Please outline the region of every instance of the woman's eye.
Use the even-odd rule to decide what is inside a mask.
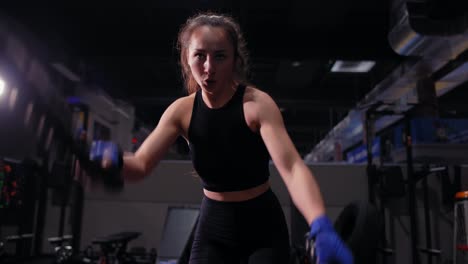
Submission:
[[[227,57],[223,54],[218,54],[217,56],[216,54],[216,59],[223,59]]]
[[[195,57],[199,59],[204,59],[205,57],[205,55],[200,53],[196,54],[195,53]]]

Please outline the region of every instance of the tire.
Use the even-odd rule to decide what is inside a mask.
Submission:
[[[379,244],[382,233],[382,224],[379,212],[376,207],[366,202],[360,201],[354,201],[346,206],[335,221],[334,226],[337,232],[346,243],[351,250],[354,256],[354,263],[366,264],[367,263],[376,263],[377,252],[377,248]]]

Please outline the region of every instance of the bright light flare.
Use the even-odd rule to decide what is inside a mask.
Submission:
[[[2,96],[5,92],[5,87],[6,85],[4,80],[0,78],[0,96]]]

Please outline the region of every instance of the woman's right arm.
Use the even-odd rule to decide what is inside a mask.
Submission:
[[[149,175],[165,154],[170,147],[181,134],[182,130],[180,121],[183,113],[182,99],[178,99],[168,107],[161,117],[156,127],[145,140],[135,153],[124,153],[123,161],[123,170],[122,170],[124,181],[138,181]]]

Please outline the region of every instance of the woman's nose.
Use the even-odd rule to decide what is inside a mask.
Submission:
[[[213,74],[215,71],[215,64],[214,60],[210,57],[208,56],[205,61],[204,64],[204,69],[205,73],[209,74]]]

